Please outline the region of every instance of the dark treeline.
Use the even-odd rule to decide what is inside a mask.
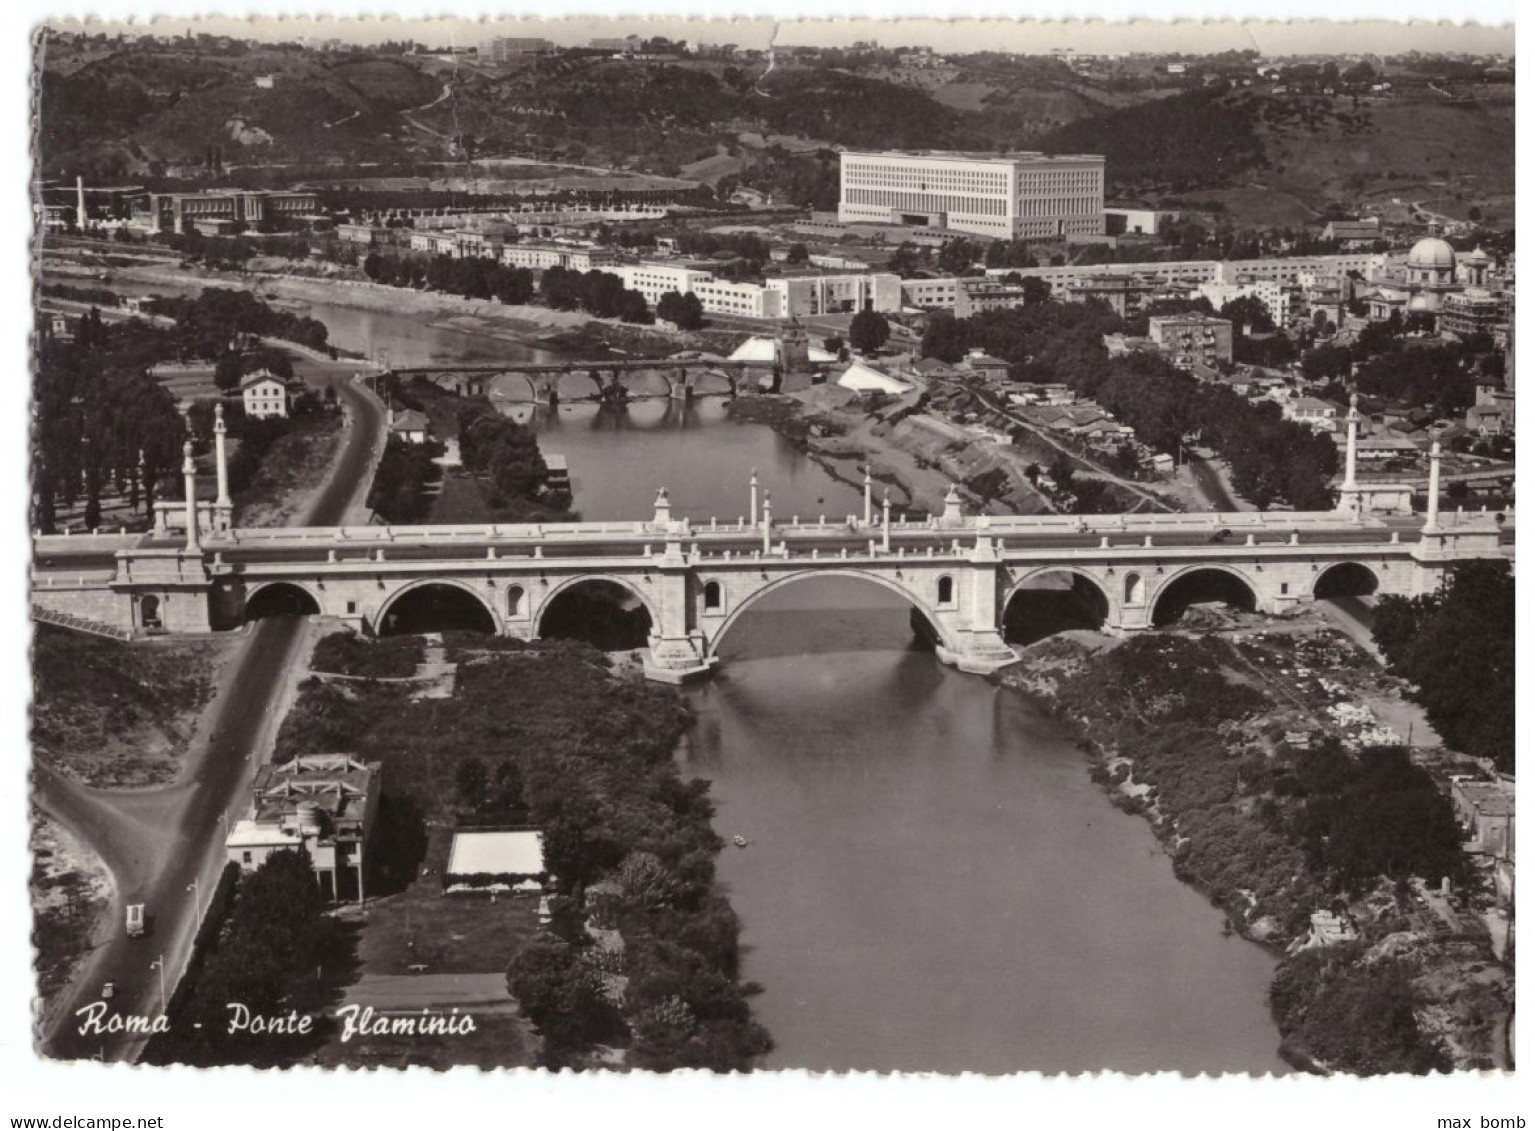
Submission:
[[[1413,683],[1412,697],[1424,707],[1435,730],[1452,747],[1472,756],[1490,759],[1501,771],[1514,772],[1515,696],[1515,600],[1513,575],[1506,562],[1469,562],[1453,568],[1447,585],[1437,593],[1416,598],[1382,597],[1376,611],[1373,634],[1392,671]]]
[[[1327,343],[1308,351],[1299,362],[1306,379],[1346,385],[1351,380],[1359,393],[1391,403],[1430,406],[1437,416],[1457,416],[1474,403],[1477,384],[1502,385],[1506,360],[1486,336],[1475,336],[1464,340],[1427,342],[1402,340],[1402,320],[1393,313],[1393,320],[1369,324],[1353,344]]]
[[[528,303],[534,296],[533,273],[524,268],[509,267],[484,258],[455,258],[442,254],[429,260],[416,257],[387,256],[375,252],[368,255],[363,262],[363,271],[372,281],[395,286],[421,287],[477,299],[495,299],[503,303],[517,305]]]
[[[328,330],[324,323],[314,318],[274,309],[250,292],[209,286],[196,297],[155,297],[147,305],[150,312],[174,318],[177,326],[169,332],[180,357],[216,359],[236,348],[238,340],[247,336],[279,338],[322,351],[328,350]]]
[[[149,366],[176,354],[169,334],[138,321],[106,325],[94,309],[80,319],[73,342],[43,334],[39,340],[34,381],[33,526],[47,533],[55,529],[57,506],[84,501],[84,525],[90,529],[100,525],[102,495],[109,490],[126,496],[131,508],[150,513],[159,481],[179,469],[185,428],[174,399],[148,374]]]

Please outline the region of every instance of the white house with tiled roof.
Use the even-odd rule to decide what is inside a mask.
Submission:
[[[239,384],[246,416],[250,418],[287,417],[290,411],[292,398],[291,384],[263,367],[245,376]]]

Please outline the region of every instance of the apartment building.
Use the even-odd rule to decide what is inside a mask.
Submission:
[[[1208,367],[1231,362],[1233,355],[1232,323],[1228,320],[1195,312],[1175,315],[1151,317],[1148,322],[1148,336],[1170,361],[1179,367],[1192,369],[1196,364]]]

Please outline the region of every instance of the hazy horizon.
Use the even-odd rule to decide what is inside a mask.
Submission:
[[[1371,20],[1223,21],[1151,21],[963,19],[818,20],[617,18],[406,19],[212,16],[204,18],[161,17],[149,20],[50,20],[44,25],[58,31],[167,36],[196,32],[270,42],[333,38],[360,46],[405,38],[439,48],[478,46],[498,36],[543,37],[563,46],[581,45],[591,38],[634,34],[763,49],[771,45],[835,47],[869,39],[885,47],[930,46],[945,53],[993,51],[1031,56],[1069,49],[1086,53],[1203,55],[1252,49],[1265,56],[1433,53],[1514,56],[1515,26]]]

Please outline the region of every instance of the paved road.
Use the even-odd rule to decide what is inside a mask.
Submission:
[[[38,774],[43,807],[86,822],[82,832],[118,875],[119,895],[112,909],[111,935],[85,964],[45,1046],[50,1056],[71,1059],[104,1055],[108,1059],[130,1059],[140,1048],[137,1040],[82,1033],[76,1011],[98,1000],[102,983],[112,981],[117,991],[109,1005],[114,1013],[153,1016],[160,1010],[160,984],[153,964],[164,954],[168,988],[173,990],[198,919],[190,887],[196,881],[201,901],[205,904],[218,873],[224,814],[236,812],[258,749],[301,632],[301,621],[289,618],[258,623],[234,663],[227,693],[221,697],[205,748],[194,755],[185,786],[178,786],[158,829],[147,830],[133,817],[132,806],[144,804],[143,794],[126,794],[122,808],[101,791],[84,792],[57,778]],[[124,903],[144,902],[151,930],[139,939],[129,939],[122,929]]]
[[[1231,494],[1215,468],[1210,462],[1196,456],[1190,458],[1188,465],[1191,473],[1198,482],[1201,492],[1209,499],[1215,503],[1215,509],[1222,512],[1234,512],[1241,509],[1237,502]]]
[[[301,621],[279,618],[254,624],[224,679],[201,748],[191,752],[181,781],[165,790],[124,793],[90,790],[39,767],[35,776],[39,804],[91,844],[112,871],[118,888],[108,939],[85,961],[54,1015],[54,1026],[42,1041],[48,1054],[58,1058],[134,1059],[143,1041],[81,1032],[77,1011],[98,1001],[103,982],[115,983],[111,1012],[152,1016],[160,1009],[159,975],[151,966],[164,954],[168,988],[173,990],[198,919],[191,884],[205,905],[223,861],[224,817],[241,811],[245,789],[269,738],[279,694],[301,638]],[[338,522],[366,486],[384,417],[377,400],[351,383],[350,372],[336,371],[320,378],[334,383],[354,413],[342,449],[303,522]],[[139,939],[128,939],[122,928],[125,903],[144,902],[151,930]]]

